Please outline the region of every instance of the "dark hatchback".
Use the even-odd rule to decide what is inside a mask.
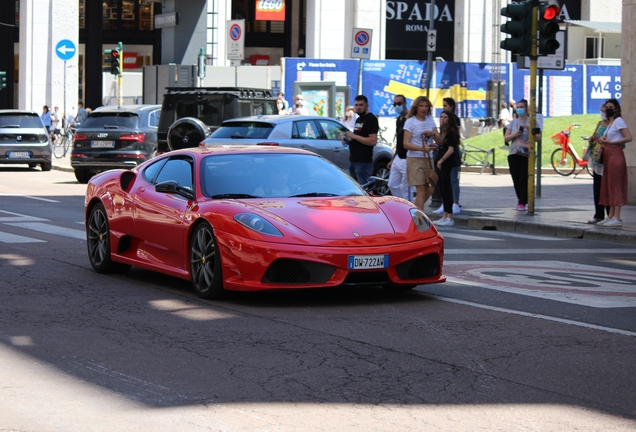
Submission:
[[[71,156],[71,163],[77,179],[80,183],[86,183],[96,173],[111,169],[128,169],[133,168],[156,155],[157,149],[157,129],[159,122],[161,105],[129,105],[120,107],[114,106],[108,106],[97,108],[78,128],[75,134],[73,150]]]

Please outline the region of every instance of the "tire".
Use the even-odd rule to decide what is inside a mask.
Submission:
[[[206,221],[198,225],[194,230],[191,237],[190,246],[190,270],[193,286],[199,297],[206,299],[218,299],[224,297],[227,293],[223,287],[223,283],[221,259],[212,228]]]
[[[102,203],[98,203],[93,206],[88,216],[87,229],[87,248],[90,263],[96,272],[101,273],[121,273],[126,271],[132,266],[111,261],[110,233],[107,215]]]
[[[196,118],[190,117],[185,117],[178,120],[171,125],[167,133],[167,142],[170,150],[178,150],[180,149],[196,147],[211,134],[211,130],[203,122]]]
[[[79,183],[84,184],[88,183],[91,177],[90,173],[87,170],[83,169],[75,169],[74,172],[76,178]]]
[[[61,141],[56,143],[57,142],[53,142],[53,155],[57,158],[59,159],[64,157],[66,153],[66,152],[64,148],[64,143],[67,137],[63,137]],[[66,148],[68,149],[68,143]]]
[[[387,180],[389,179],[390,171],[387,167],[388,163],[383,161],[375,163],[377,164],[374,167],[374,176],[383,178]],[[390,189],[387,185],[374,191],[375,194],[382,196],[391,195]]]
[[[52,167],[52,162],[42,162],[44,163],[40,163],[41,170],[44,171],[51,171]]]
[[[551,163],[554,170],[559,174],[563,176],[569,176],[575,171],[576,165],[575,159],[573,155],[569,152],[566,153],[566,157],[562,163],[561,159],[562,153],[562,149],[558,148],[552,153],[551,158]]]
[[[590,168],[590,163],[588,163],[585,167],[589,175],[593,177],[593,171],[591,167]]]

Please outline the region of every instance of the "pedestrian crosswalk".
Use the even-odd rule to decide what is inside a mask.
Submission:
[[[30,216],[4,210],[0,210],[0,243],[13,243],[17,244],[26,243],[41,243],[49,241],[44,238],[38,237],[38,234],[48,234],[82,240],[86,240],[86,234],[83,229],[79,229],[64,227],[61,223],[42,218]],[[19,234],[14,230],[7,232],[1,226],[21,228]],[[82,224],[84,222],[77,222]]]

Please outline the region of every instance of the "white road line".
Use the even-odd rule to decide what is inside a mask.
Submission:
[[[503,239],[499,239],[484,237],[470,235],[455,233],[446,232],[442,231],[441,233],[444,238],[451,238],[460,240],[475,241],[504,241]]]
[[[3,232],[0,232],[0,242],[5,243],[29,243],[46,242],[42,240],[21,236],[7,233]]]
[[[86,232],[83,230],[79,230],[56,226],[54,225],[37,222],[21,222],[19,223],[10,223],[6,224],[9,225],[33,230],[46,233],[74,238],[82,240],[86,240]]]
[[[634,332],[591,324],[579,322],[571,320],[530,313],[491,306],[455,299],[427,294],[429,297],[439,300],[474,307],[499,312],[524,316],[534,318],[557,322],[592,329],[629,336],[636,336],[636,332]]]
[[[59,203],[60,201],[49,199],[38,197],[25,195],[17,194],[0,194],[0,196],[20,197],[48,202],[55,203]]]
[[[4,210],[0,210],[0,214],[6,214],[11,216],[0,216],[0,222],[7,222],[28,221],[46,221],[48,220],[36,217],[25,215]]]
[[[636,247],[632,248],[600,249],[589,248],[591,249],[576,249],[572,248],[562,249],[554,249],[550,248],[546,249],[460,249],[445,249],[444,254],[447,255],[514,255],[516,254],[521,256],[528,255],[536,255],[559,254],[565,255],[582,254],[593,254],[597,255],[604,254],[636,254]]]

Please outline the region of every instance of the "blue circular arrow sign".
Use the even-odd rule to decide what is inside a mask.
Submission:
[[[76,51],[76,47],[74,43],[70,40],[65,39],[58,42],[56,46],[55,51],[57,55],[60,59],[65,61],[70,59],[74,56]]]

